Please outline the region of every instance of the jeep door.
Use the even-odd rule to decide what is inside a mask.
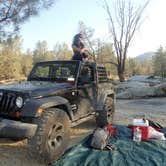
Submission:
[[[77,89],[77,96],[76,100],[77,106],[77,115],[75,116],[84,116],[88,114],[93,112],[94,110],[95,105],[97,96],[95,95],[97,94],[96,89],[95,79],[94,75],[95,71],[94,72],[94,67],[89,65],[83,65],[81,69],[79,75]]]

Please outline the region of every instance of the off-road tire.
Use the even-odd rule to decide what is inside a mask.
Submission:
[[[100,110],[96,112],[96,123],[98,127],[103,127],[109,124],[112,124],[114,116],[115,108],[114,101],[112,97],[107,96],[104,103],[103,110]]]
[[[38,126],[35,136],[30,140],[29,141],[28,147],[30,151],[31,155],[33,155],[33,157],[37,157],[37,159],[41,159],[48,163],[59,158],[64,152],[67,149],[69,140],[69,135],[70,127],[69,120],[67,115],[63,110],[55,108],[50,108],[52,109],[45,110],[42,114],[42,116],[35,120],[34,121]]]

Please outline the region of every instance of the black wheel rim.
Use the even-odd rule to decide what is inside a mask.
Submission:
[[[48,139],[47,144],[50,151],[54,151],[59,147],[62,145],[64,137],[64,133],[65,133],[63,124],[59,123],[56,123],[56,125],[55,123],[49,131],[48,135]]]
[[[107,98],[105,102],[105,109],[107,116],[107,121],[110,123],[112,121],[113,115],[113,102],[112,98]]]

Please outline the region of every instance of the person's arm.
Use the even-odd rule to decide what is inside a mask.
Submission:
[[[79,52],[82,53],[85,51],[85,48],[81,48],[83,49],[77,47],[77,46],[73,44],[72,47],[73,51]]]

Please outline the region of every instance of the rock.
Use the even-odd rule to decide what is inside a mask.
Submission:
[[[153,86],[149,86],[149,85],[150,84],[141,82],[133,81],[126,81],[128,82],[124,82],[120,84],[116,87],[117,98],[120,99],[129,99],[140,98],[144,98],[156,96],[156,91],[154,90],[156,90]]]
[[[126,92],[122,92],[116,95],[116,98],[119,99],[132,99],[132,94],[128,91],[124,91]]]
[[[131,95],[132,93],[133,98],[143,98],[152,97],[156,96],[155,92],[155,88],[151,87],[145,87],[147,86],[143,87],[144,86],[140,87],[142,86],[138,87],[134,89],[130,89]]]
[[[128,79],[128,81],[134,81],[148,83],[152,86],[156,85],[162,82],[163,81],[161,77],[157,76],[150,76],[138,75],[140,76],[137,75],[135,76],[133,76]]]
[[[142,75],[136,75],[131,77],[127,80],[130,81],[134,81],[145,82],[143,81],[147,80],[148,76]]]
[[[138,87],[134,89],[131,88],[123,92],[119,93],[116,95],[118,99],[130,99],[143,98],[152,97],[156,96],[155,89],[156,88],[146,87]]]
[[[154,87],[155,89],[156,96],[162,97],[160,96],[166,96],[166,82],[159,84]]]
[[[117,95],[116,95],[118,99],[132,99],[139,98],[156,97],[161,97],[166,96],[166,82],[161,82],[161,81],[158,76],[155,79],[152,77],[149,78],[148,76],[135,76],[128,81],[120,83],[119,85],[115,85],[115,90]],[[146,79],[149,80],[153,80],[153,82],[151,81],[145,81]],[[140,81],[135,81],[138,80]]]
[[[142,88],[146,87],[144,88],[149,87],[149,84],[147,83],[145,83],[134,81],[129,82],[131,81],[127,82],[129,81],[125,82],[123,82],[116,86],[115,87],[116,93],[120,93],[125,91],[129,89],[135,89],[139,87],[144,87]]]

